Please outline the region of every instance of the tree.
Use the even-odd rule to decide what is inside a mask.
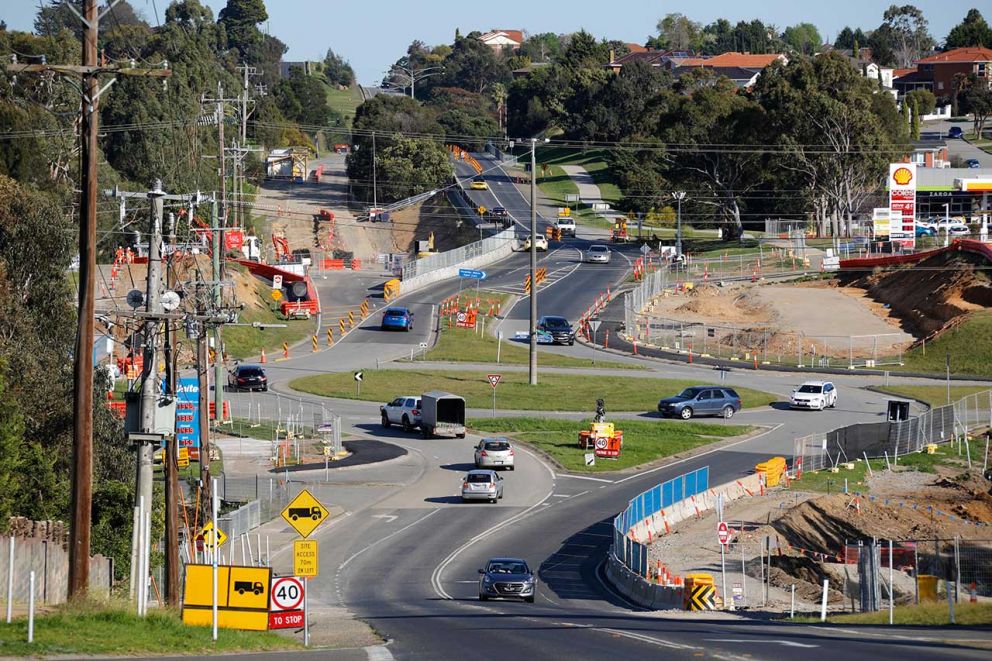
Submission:
[[[554,33],[542,33],[534,35],[528,35],[518,51],[519,55],[527,57],[533,62],[547,63],[556,59],[562,50],[562,45],[559,36]]]
[[[883,13],[883,24],[891,30],[894,37],[894,53],[898,62],[901,67],[909,67],[925,53],[933,49],[934,41],[928,30],[928,23],[922,11],[913,5],[892,5]]]
[[[820,34],[815,26],[810,23],[801,23],[794,26],[787,27],[783,33],[782,38],[795,52],[810,55],[814,54],[822,44],[822,40]]]
[[[429,140],[397,138],[383,150],[377,161],[378,174],[384,187],[379,199],[385,201],[395,201],[434,189],[441,188],[452,176],[452,168],[447,150],[442,143]]]
[[[220,12],[218,16],[218,22],[224,26],[229,45],[244,54],[260,42],[262,36],[257,26],[268,20],[268,15],[265,7],[264,0],[228,0],[226,5]]]
[[[914,140],[919,140],[920,138],[921,120],[918,102],[916,97],[907,99],[907,103],[911,114],[910,133],[910,137]]]
[[[969,92],[966,97],[966,106],[968,111],[973,114],[974,124],[974,133],[979,137],[983,135],[986,122],[992,117],[992,89],[986,84],[972,84]]]
[[[892,28],[885,24],[883,24],[868,34],[867,42],[858,42],[865,43],[871,48],[872,54],[872,59],[877,63],[883,66],[897,66],[897,59],[895,51],[897,38]]]
[[[467,36],[459,39],[453,44],[451,52],[443,61],[444,73],[433,80],[429,86],[458,87],[480,94],[488,91],[495,82],[509,84],[511,76],[505,61],[494,53],[491,48],[479,39],[480,33],[474,32]]]
[[[945,40],[944,49],[950,49],[964,47],[981,47],[992,48],[992,30],[978,9],[970,9],[962,22],[951,29]]]
[[[23,485],[25,473],[29,470],[22,453],[24,425],[23,417],[14,400],[6,396],[5,364],[0,363],[0,481],[5,485],[0,491],[0,522],[6,522],[20,507],[24,491]]]
[[[702,25],[689,19],[681,13],[670,13],[658,21],[657,26],[658,35],[652,44],[654,48],[681,51],[698,51],[703,41],[703,30]]]
[[[924,89],[918,89],[908,92],[905,96],[905,100],[915,103],[921,116],[925,116],[933,113],[936,108],[936,98],[931,91]]]
[[[355,75],[353,69],[349,63],[329,48],[326,54],[323,62],[328,80],[332,85],[337,85],[345,87],[349,87],[353,85],[355,81]]]
[[[286,118],[292,120],[309,127],[324,127],[331,123],[333,112],[327,104],[327,99],[324,87],[316,77],[306,75],[300,67],[291,67],[289,76],[276,85],[273,94],[281,111]]]

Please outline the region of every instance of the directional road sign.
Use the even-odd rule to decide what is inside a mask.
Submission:
[[[640,250],[640,252],[644,255],[648,255],[646,254],[650,253],[651,249],[647,244],[643,244]]]
[[[282,512],[281,516],[303,537],[307,537],[324,521],[328,518],[329,514],[326,508],[307,490],[303,490],[292,500]]]
[[[495,389],[501,380],[502,376],[501,374],[487,374],[487,378],[493,388]]]
[[[602,323],[600,319],[591,319],[587,322],[592,332],[596,333],[601,324]]]
[[[472,269],[459,269],[459,277],[464,278],[482,280],[486,279],[487,275],[485,271]]]
[[[318,575],[318,544],[317,540],[294,540],[294,574],[298,576],[309,577]]]
[[[595,457],[596,457],[595,453],[585,453],[584,456],[585,466],[595,466]]]
[[[717,531],[718,535],[718,540],[721,545],[728,545],[730,538],[730,533],[728,525],[725,521],[720,521],[718,525]]]
[[[354,373],[354,380],[360,383],[363,379],[363,372],[359,371]]]
[[[202,528],[198,537],[202,537],[204,548],[208,550],[214,550],[215,540],[218,547],[224,545],[228,538],[224,531],[219,528],[215,530],[213,522],[208,522]]]

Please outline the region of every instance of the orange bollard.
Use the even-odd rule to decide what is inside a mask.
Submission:
[[[289,347],[288,342],[284,342],[283,345],[283,352],[284,358],[289,358]]]
[[[604,348],[608,348],[609,331],[607,329],[605,332]]]
[[[260,363],[265,365],[267,361],[265,351],[264,349],[261,350]]]

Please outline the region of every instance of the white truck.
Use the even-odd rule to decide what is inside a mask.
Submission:
[[[464,438],[466,434],[465,419],[465,400],[459,396],[441,391],[432,391],[421,395],[421,431],[424,438],[430,438],[436,435],[453,436],[460,438]]]
[[[576,224],[574,219],[569,216],[559,216],[556,221],[555,228],[560,230],[563,237],[567,236],[576,237]]]

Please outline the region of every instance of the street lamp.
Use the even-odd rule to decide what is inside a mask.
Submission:
[[[387,75],[394,76],[402,75],[409,83],[410,93],[410,97],[414,99],[415,87],[416,82],[425,78],[443,73],[443,66],[426,67],[418,69],[414,67],[408,67],[398,64],[394,64]]]
[[[948,247],[949,243],[950,222],[949,215],[949,203],[945,203],[943,206],[945,207],[945,236],[944,247]]]
[[[680,258],[683,252],[682,247],[682,237],[681,214],[681,204],[686,196],[686,192],[682,191],[672,192],[672,196],[677,202],[677,224],[676,247],[676,259]]]

